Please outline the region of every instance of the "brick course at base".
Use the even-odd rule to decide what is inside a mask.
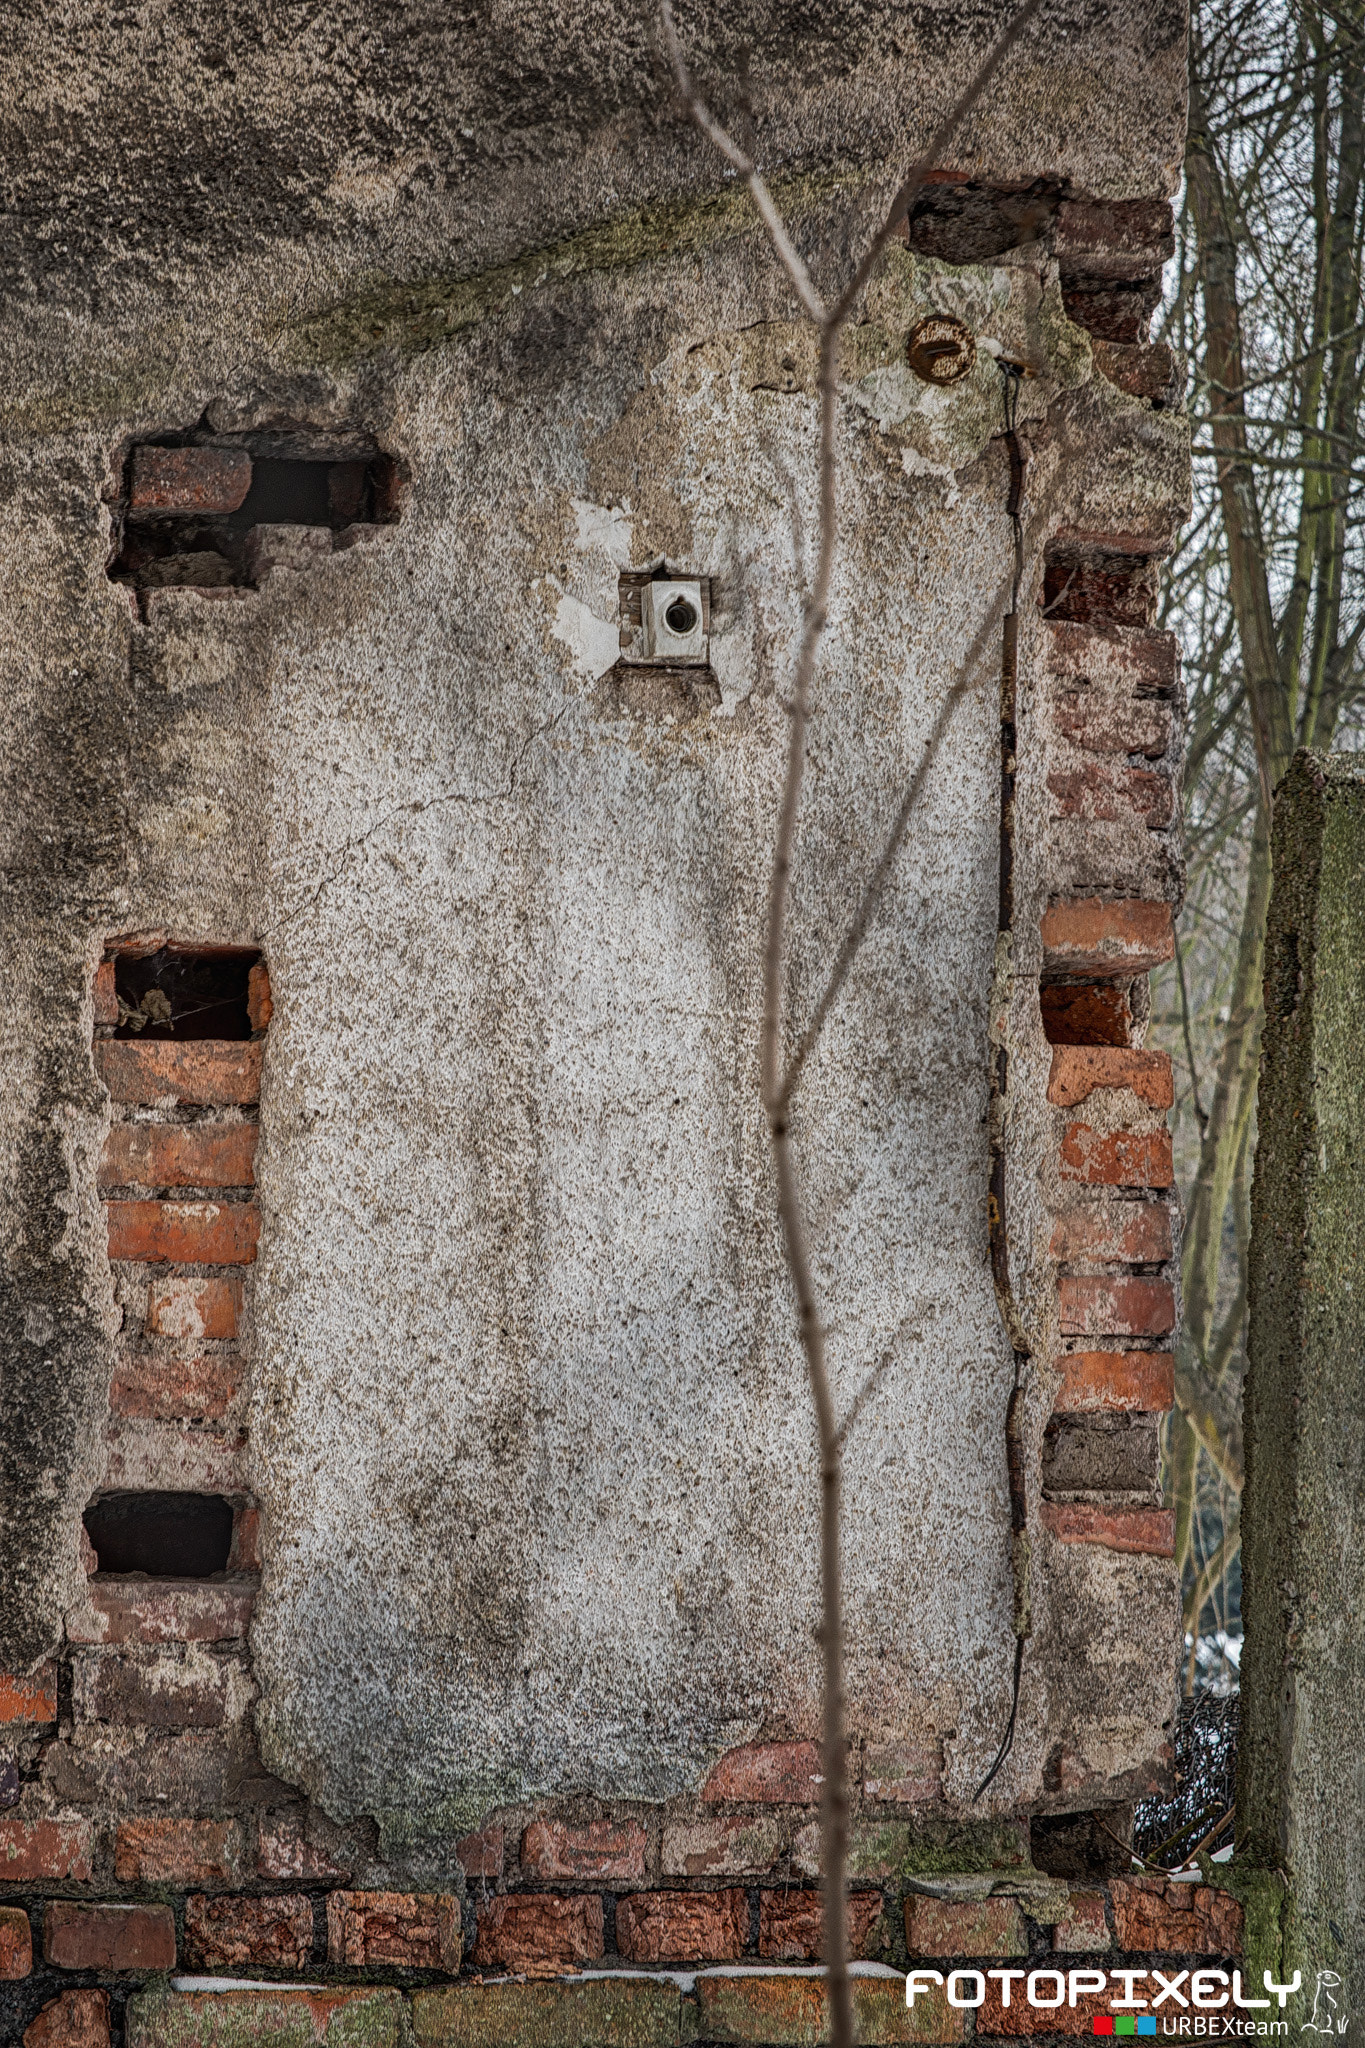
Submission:
[[[9,1907],[0,1907],[0,1980],[6,1981],[19,1980],[29,1975],[32,1967],[32,1934],[28,1914],[21,1909]]]
[[[24,2048],[110,2048],[109,1996],[103,1990],[77,1990],[65,1993],[45,2006],[25,2032],[23,2038]]]
[[[43,1951],[45,1961],[62,1969],[117,1972],[166,1970],[174,1967],[176,1956],[175,1920],[170,1906],[109,1904],[87,1905],[58,1900],[49,1904],[44,1918]]]

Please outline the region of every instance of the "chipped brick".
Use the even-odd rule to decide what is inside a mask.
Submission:
[[[110,1390],[110,1413],[132,1420],[176,1420],[221,1421],[240,1412],[245,1400],[245,1373],[241,1355],[230,1353],[192,1357],[170,1357],[155,1353],[125,1353],[118,1359]]]
[[[243,1264],[255,1261],[260,1222],[260,1210],[255,1202],[239,1203],[148,1201],[114,1201],[105,1203],[110,1261],[165,1262],[184,1264]]]
[[[1172,910],[1169,904],[1135,899],[1113,901],[1087,897],[1053,904],[1041,919],[1041,934],[1048,971],[1076,975],[1133,975],[1148,972],[1174,957]]]
[[[456,1844],[456,1856],[467,1879],[495,1880],[502,1876],[505,1856],[505,1832],[501,1823],[490,1823],[480,1830],[465,1837]]]
[[[522,1838],[519,1861],[526,1876],[542,1879],[592,1879],[642,1881],[645,1875],[646,1829],[635,1821],[597,1821],[578,1827],[539,1819],[526,1828]]]
[[[666,1961],[718,1962],[737,1959],[744,1953],[748,1939],[748,1902],[743,1890],[690,1893],[664,1891],[627,1895],[618,1902],[616,1918],[617,1948],[624,1959],[651,1965]]]
[[[1056,802],[1055,817],[1087,823],[1120,823],[1134,818],[1150,831],[1168,827],[1174,812],[1173,784],[1168,776],[1148,769],[1096,760],[1077,767],[1052,769],[1047,776],[1047,789]]]
[[[94,1651],[80,1652],[73,1661],[73,1711],[77,1721],[106,1721],[118,1725],[165,1729],[221,1727],[226,1715],[232,1665],[203,1655],[177,1656],[171,1651]]]
[[[235,1822],[167,1818],[124,1821],[117,1829],[115,1848],[115,1873],[119,1883],[149,1883],[166,1882],[196,1885],[230,1884],[237,1878],[240,1861],[239,1833]]]
[[[1133,1264],[1162,1264],[1171,1257],[1173,1250],[1170,1213],[1166,1203],[1128,1200],[1104,1201],[1089,1201],[1056,1217],[1049,1248],[1052,1259],[1067,1263],[1090,1262]]]
[[[1127,1046],[1131,1040],[1133,1019],[1127,989],[1105,984],[1074,984],[1045,984],[1040,987],[1040,1009],[1046,1040],[1055,1045],[1084,1045]]]
[[[213,447],[173,448],[143,446],[134,449],[131,461],[129,507],[134,512],[232,513],[244,503],[251,485],[252,460],[244,449]]]
[[[476,1944],[472,1958],[477,1969],[502,1969],[533,1976],[555,1975],[565,1967],[594,1961],[603,1954],[603,1911],[601,1899],[593,1895],[565,1896],[537,1894],[499,1896],[479,1909]]]
[[[311,1900],[306,1895],[290,1894],[262,1897],[194,1894],[185,1903],[185,1936],[188,1961],[206,1969],[235,1969],[252,1963],[288,1969],[304,1969],[310,1961],[313,1941],[313,1912]]]
[[[254,1185],[254,1161],[259,1132],[256,1123],[173,1125],[122,1124],[112,1125],[105,1142],[98,1175],[99,1187],[234,1187]]]
[[[664,1824],[662,1850],[662,1872],[668,1876],[729,1876],[766,1873],[774,1868],[784,1846],[781,1824],[774,1818],[723,1817],[700,1821],[671,1821]]]
[[[1135,1276],[1063,1277],[1059,1284],[1060,1327],[1065,1336],[1169,1336],[1175,1325],[1175,1301],[1171,1282]]]
[[[1053,1928],[1053,1949],[1065,1954],[1097,1953],[1109,1950],[1112,1944],[1105,1918],[1105,1901],[1102,1892],[1077,1890],[1069,1893],[1066,1914]]]
[[[759,1955],[774,1961],[807,1961],[820,1959],[823,1953],[823,1899],[820,1891],[800,1889],[770,1890],[760,1892]],[[858,1892],[848,1896],[846,1918],[849,1957],[856,1959],[867,1956],[873,1933],[882,1917],[883,1901],[879,1892]]]
[[[1148,1133],[1129,1131],[1098,1132],[1085,1124],[1068,1124],[1061,1145],[1062,1179],[1096,1185],[1166,1188],[1174,1181],[1171,1138],[1165,1130]]]
[[[23,2035],[23,2048],[110,2048],[109,1996],[104,1990],[75,1990],[64,1993],[44,2006]]]
[[[1016,1899],[990,1898],[980,1901],[947,1901],[913,1893],[905,1898],[903,1909],[907,1947],[910,1957],[1003,1957],[1027,1954],[1028,1944],[1022,1909]]]
[[[94,1046],[96,1068],[115,1102],[148,1105],[167,1101],[206,1106],[253,1105],[259,1101],[263,1048],[261,1043],[206,1040],[146,1042],[104,1040]]]
[[[893,1743],[887,1744],[869,1743],[865,1751],[863,1767],[865,1797],[871,1801],[901,1804],[918,1804],[937,1799],[941,1788],[941,1768],[937,1745],[930,1740],[919,1744]]]
[[[709,1802],[781,1803],[812,1804],[818,1802],[821,1772],[820,1751],[814,1741],[747,1743],[728,1752],[713,1767],[702,1789],[702,1800]]]
[[[1205,1885],[1174,1884],[1158,1877],[1141,1876],[1117,1880],[1110,1886],[1118,1945],[1123,1950],[1236,1957],[1243,1951],[1244,1908],[1231,1894]]]
[[[1048,1101],[1061,1107],[1073,1107],[1083,1101],[1096,1089],[1127,1089],[1154,1110],[1169,1110],[1174,1102],[1171,1056],[1161,1052],[1103,1046],[1059,1045],[1053,1050],[1047,1092]]]
[[[22,1723],[38,1725],[53,1722],[57,1718],[56,1665],[48,1662],[31,1676],[0,1672],[0,1725]]]
[[[32,1972],[32,1938],[31,1927],[27,1913],[17,1907],[0,1907],[0,1981],[15,1981],[26,1977]]]
[[[1044,1502],[1039,1513],[1044,1527],[1061,1542],[1091,1544],[1123,1553],[1146,1554],[1168,1558],[1174,1556],[1174,1516],[1171,1510],[1148,1508],[1110,1509],[1092,1505]]]
[[[241,1280],[221,1278],[159,1278],[148,1287],[147,1330],[149,1336],[191,1343],[235,1340],[238,1333],[243,1299]]]
[[[281,1880],[299,1879],[332,1880],[350,1877],[357,1854],[349,1838],[326,1822],[318,1822],[311,1829],[304,1811],[288,1810],[265,1815],[261,1822],[256,1866],[259,1876]]]
[[[454,1895],[383,1892],[336,1891],[327,1896],[328,1962],[358,1968],[393,1965],[458,1973],[462,1949],[460,1903]]]
[[[28,1820],[12,1815],[0,1817],[0,1881],[11,1882],[69,1878],[81,1882],[92,1876],[93,1830],[89,1822],[79,1818]]]
[[[90,1613],[73,1610],[64,1626],[71,1642],[230,1642],[244,1638],[250,1627],[256,1594],[255,1585],[231,1585],[207,1579],[159,1579],[153,1582],[136,1575],[130,1579],[100,1579],[88,1588]]]
[[[1161,1412],[1173,1406],[1173,1355],[1168,1352],[1130,1351],[1087,1351],[1061,1355],[1054,1362],[1064,1377],[1054,1405],[1057,1412],[1113,1411],[1118,1412]]]

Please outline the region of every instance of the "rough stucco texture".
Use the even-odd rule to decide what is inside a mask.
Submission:
[[[96,1436],[116,1325],[92,1184],[101,1102],[89,1065],[88,972],[107,931],[154,927],[265,943],[276,1001],[263,1096],[251,1453],[268,1557],[253,1639],[267,1761],[338,1816],[377,1813],[390,1845],[419,1845],[519,1791],[583,1789],[653,1797],[692,1787],[727,1742],[815,1726],[813,1440],[755,1099],[758,940],[785,723],[780,701],[814,535],[812,363],[766,255],[750,236],[636,267],[533,282],[446,350],[310,363],[298,318],[428,263],[458,189],[417,176],[455,111],[371,169],[335,142],[330,184],[309,164],[303,58],[262,103],[264,169],[229,236],[225,206],[158,222],[150,195],[157,150],[131,150],[123,223],[97,252],[51,242],[51,310],[14,342],[14,424],[54,430],[13,450],[2,571],[14,670],[9,700],[15,1002],[9,1042],[27,1079],[6,1131],[24,1418],[12,1649],[39,1655],[79,1574],[57,1541],[100,1476]],[[848,1454],[849,1691],[860,1730],[941,1740],[950,1791],[967,1791],[999,1739],[1010,1666],[1002,1418],[1011,1369],[984,1262],[985,1018],[994,943],[998,749],[994,635],[950,725],[886,903],[801,1092],[798,1136],[842,1404],[892,1354]],[[793,1014],[807,1015],[835,940],[964,655],[1004,591],[1010,556],[995,370],[935,395],[897,366],[912,319],[945,306],[1048,368],[1025,392],[1051,522],[1171,521],[1183,490],[1184,427],[1101,384],[1050,280],[1018,261],[952,276],[896,253],[852,341],[842,439],[844,524],[798,864]],[[411,477],[403,522],[248,594],[161,593],[145,627],[105,578],[109,492],[129,436],[191,426],[204,414],[220,432],[298,421],[372,431]],[[1179,24],[1154,8],[1047,20],[1035,60],[974,129],[973,164],[1071,176],[1082,190],[1165,191],[1179,146]],[[620,571],[661,556],[713,579],[712,656],[721,702],[686,714],[613,675]],[[836,169],[881,127],[897,145],[916,48],[882,61],[873,14],[847,22],[848,69],[801,104]],[[609,105],[586,144],[587,90],[568,115],[547,88],[545,157],[601,159],[627,129],[612,207],[699,170],[692,144]],[[527,147],[464,242],[485,261],[592,218],[578,177],[533,164]],[[67,126],[61,53],[45,60],[46,179],[80,181],[92,116]],[[1003,1797],[1038,1787],[1057,1675],[1028,1700]],[[1141,1765],[1161,1710],[1153,1690],[1085,1768],[1112,1778]],[[198,107],[175,62],[147,82],[157,139]],[[822,265],[849,234],[847,208],[809,206],[802,228]],[[469,63],[475,135],[495,129],[500,70]],[[91,95],[110,107],[129,59],[93,40]],[[923,48],[945,48],[960,18],[921,9]],[[1104,1580],[1091,1635],[1120,1630],[1119,1599]],[[1120,82],[1103,111],[1083,90],[1097,63]],[[250,70],[227,36],[226,76]]]

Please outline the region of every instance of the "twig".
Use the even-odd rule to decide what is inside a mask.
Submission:
[[[852,2048],[853,2029],[846,1928],[848,1797],[844,1729],[842,1583],[840,1533],[842,1431],[837,1426],[790,1127],[790,1092],[805,1050],[785,1075],[782,1068],[784,950],[813,675],[826,620],[836,547],[836,439],[840,334],[888,241],[910,209],[921,184],[1042,3],[1027,0],[972,81],[934,131],[927,152],[903,179],[885,218],[832,308],[826,307],[757,167],[715,118],[694,85],[674,24],[671,0],[659,0],[663,34],[677,86],[696,126],[743,179],[802,308],[819,332],[818,548],[815,579],[805,605],[790,697],[787,753],[776,833],[763,956],[760,1088],[772,1146],[778,1210],[818,1430],[820,1462],[824,1781],[821,1796],[825,1960],[832,2048]],[[827,996],[802,1044],[809,1049],[866,933],[932,753],[932,746],[921,763],[836,965]],[[964,677],[951,693],[940,720],[967,685]]]

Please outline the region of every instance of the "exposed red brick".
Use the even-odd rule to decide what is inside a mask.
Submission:
[[[929,1740],[920,1742],[868,1743],[863,1760],[864,1795],[869,1801],[902,1804],[919,1804],[938,1798],[941,1787],[941,1766],[937,1744]]]
[[[174,1278],[154,1281],[149,1288],[147,1330],[151,1336],[192,1343],[232,1340],[237,1337],[242,1305],[242,1283],[235,1278]]]
[[[1128,1131],[1099,1132],[1086,1125],[1074,1122],[1065,1129],[1061,1149],[1062,1178],[1092,1185],[1134,1186],[1162,1188],[1174,1184],[1171,1137],[1166,1130],[1148,1133]]]
[[[331,1880],[349,1878],[353,1866],[346,1837],[326,1825],[314,1831],[321,1838],[310,1839],[305,1813],[292,1810],[267,1814],[261,1820],[256,1868],[260,1876],[279,1880],[306,1879]]]
[[[231,1585],[207,1579],[132,1579],[101,1579],[89,1589],[90,1615],[73,1609],[65,1620],[65,1631],[72,1642],[233,1642],[246,1638],[256,1597],[255,1585]]]
[[[233,1494],[245,1490],[243,1459],[246,1442],[245,1430],[237,1426],[224,1429],[190,1428],[179,1422],[119,1421],[111,1422],[106,1431],[105,1485],[116,1488]]]
[[[729,1876],[766,1873],[774,1867],[784,1847],[783,1830],[776,1818],[731,1816],[695,1821],[671,1821],[664,1824],[662,1843],[662,1871],[665,1876]]]
[[[476,1945],[472,1958],[477,1969],[502,1969],[532,1976],[556,1975],[563,1968],[597,1960],[603,1953],[603,1911],[601,1899],[594,1895],[560,1896],[543,1893],[498,1896],[479,1909]]]
[[[1042,606],[1051,616],[1074,621],[1102,620],[1133,627],[1149,627],[1156,616],[1159,584],[1156,562],[1142,535],[1078,536],[1069,546],[1064,540],[1051,544],[1045,563]]]
[[[247,998],[249,1023],[253,1032],[261,1032],[267,1028],[273,1015],[273,1004],[268,970],[264,961],[258,961],[249,969]]]
[[[93,1021],[96,1026],[112,1026],[117,1024],[118,1012],[115,978],[115,963],[111,958],[101,962],[96,970],[93,983]]]
[[[251,485],[252,461],[245,449],[212,447],[166,448],[145,446],[134,449],[131,461],[129,507],[135,511],[231,513],[243,504]]]
[[[1040,989],[1040,1008],[1046,1040],[1055,1045],[1097,1045],[1128,1046],[1132,1031],[1132,1013],[1127,989],[1106,984],[1043,984]]]
[[[1135,975],[1149,971],[1173,957],[1174,945],[1171,905],[1134,899],[1116,901],[1088,898],[1055,903],[1043,914],[1041,932],[1048,971],[1077,975]]]
[[[1064,1994],[1061,2004],[1054,2008],[1034,2008],[1028,2003],[1025,1980],[1015,1980],[1011,1986],[1010,2005],[1004,2006],[999,1981],[988,1978],[986,2001],[975,2013],[975,2033],[978,2040],[987,2037],[1026,2038],[1037,2036],[1091,2036],[1093,2012],[1108,2009],[1107,1996],[1081,1997],[1074,2008],[1070,2007]],[[1056,1985],[1048,1976],[1040,1986],[1040,1995],[1051,1997],[1056,1994]]]
[[[1154,1109],[1165,1110],[1174,1104],[1171,1057],[1163,1052],[1102,1046],[1059,1045],[1053,1051],[1047,1093],[1048,1102],[1068,1108],[1085,1100],[1095,1089],[1127,1089]]]
[[[1096,336],[1118,342],[1142,342],[1149,338],[1151,316],[1160,297],[1160,278],[1110,281],[1074,274],[1062,279],[1062,299],[1067,318]]]
[[[818,1802],[821,1768],[819,1747],[812,1741],[749,1743],[727,1752],[713,1767],[702,1789],[702,1800],[709,1802],[728,1801],[811,1804]]]
[[[1174,1555],[1174,1518],[1172,1510],[1139,1508],[1109,1509],[1090,1505],[1043,1502],[1040,1512],[1043,1525],[1061,1542],[1092,1544],[1120,1552],[1170,1557]]]
[[[1062,270],[1114,278],[1143,277],[1157,270],[1174,254],[1172,215],[1168,201],[1139,199],[1116,201],[1063,201],[1052,218],[1051,228],[1053,252]]]
[[[92,1870],[93,1828],[83,1819],[26,1820],[14,1815],[0,1815],[0,1883],[69,1878],[80,1882],[89,1879]]]
[[[1053,1930],[1053,1949],[1065,1954],[1096,1953],[1109,1950],[1113,1945],[1106,1925],[1104,1895],[1097,1891],[1078,1891],[1069,1893],[1066,1916],[1057,1922]]]
[[[618,1902],[616,1920],[618,1950],[623,1958],[637,1963],[654,1964],[666,1961],[710,1962],[731,1961],[743,1955],[748,1941],[748,1900],[742,1889],[693,1893],[663,1891],[627,1895]]]
[[[600,1820],[576,1828],[555,1821],[537,1820],[527,1827],[522,1838],[519,1861],[525,1875],[542,1879],[616,1879],[643,1881],[645,1874],[645,1853],[648,1839],[645,1827],[634,1821],[615,1822]]]
[[[1133,1264],[1160,1264],[1172,1256],[1171,1212],[1163,1202],[1117,1200],[1090,1202],[1057,1216],[1049,1248],[1051,1257],[1062,1262],[1088,1261]]]
[[[57,1715],[56,1664],[47,1663],[30,1676],[0,1672],[0,1725],[14,1723],[46,1724],[55,1720]]]
[[[1047,774],[1047,787],[1056,804],[1055,817],[1089,823],[1121,823],[1133,817],[1153,831],[1169,826],[1174,808],[1173,784],[1168,776],[1152,770],[1095,760],[1078,767],[1054,769]]]
[[[818,1890],[790,1889],[760,1892],[759,1955],[777,1961],[817,1961],[823,1953],[823,1897]],[[879,1892],[856,1892],[848,1897],[846,1921],[849,1956],[856,1959],[867,1955],[870,1938],[883,1913],[883,1899]]]
[[[23,2035],[23,2048],[110,2048],[109,1995],[103,1990],[75,1990],[66,1992],[44,2006]]]
[[[1173,1355],[1168,1352],[1128,1351],[1089,1351],[1060,1355],[1054,1362],[1065,1375],[1054,1405],[1057,1412],[1163,1412],[1173,1405]]]
[[[464,1838],[457,1843],[456,1856],[467,1879],[496,1879],[502,1877],[505,1854],[505,1832],[501,1823],[490,1823],[479,1831]]]
[[[194,1357],[168,1357],[160,1354],[126,1353],[119,1358],[111,1385],[109,1402],[112,1415],[141,1420],[222,1420],[242,1405],[245,1389],[243,1361],[236,1352]]]
[[[328,1959],[333,1964],[361,1968],[385,1965],[440,1970],[452,1975],[459,1971],[462,1950],[460,1903],[454,1895],[340,1891],[330,1893],[327,1901]]]
[[[1184,391],[1180,361],[1167,343],[1141,341],[1123,342],[1096,338],[1092,343],[1095,366],[1106,379],[1125,394],[1162,406],[1175,406]]]
[[[912,1957],[1004,1957],[1026,1954],[1029,1947],[1021,1905],[1009,1898],[991,1898],[974,1902],[947,1901],[911,1893],[905,1899],[903,1909],[908,1953]]]
[[[1197,1953],[1225,1957],[1242,1954],[1245,1915],[1242,1906],[1231,1894],[1205,1885],[1174,1884],[1156,1876],[1118,1879],[1110,1886],[1118,1944],[1123,1950],[1163,1953]]]
[[[44,1960],[61,1969],[98,1971],[169,1970],[176,1962],[175,1914],[167,1905],[82,1904],[55,1899],[46,1906],[43,1929]]]
[[[812,2048],[830,2038],[825,1986],[820,1977],[781,1973],[751,1976],[719,1974],[698,1976],[696,1987],[698,2006],[697,2037],[703,2041],[750,2044],[750,2048],[773,2048],[773,2044],[787,2044],[787,2048]],[[948,2007],[944,1987],[930,1987],[907,2009],[903,1980],[856,1977],[851,1984],[855,2041],[871,2043],[944,2044],[963,2040],[968,2013]]]
[[[95,1650],[76,1657],[73,1670],[73,1711],[77,1721],[103,1720],[118,1725],[166,1729],[222,1726],[225,1718],[228,1683],[233,1666],[203,1656],[192,1661],[157,1652]]]
[[[1060,1322],[1063,1334],[1084,1336],[1107,1335],[1168,1336],[1175,1326],[1175,1304],[1172,1286],[1168,1281],[1138,1277],[1065,1277],[1059,1283]]]
[[[233,1124],[157,1125],[117,1124],[110,1128],[103,1151],[98,1178],[99,1187],[232,1187],[254,1185],[254,1159],[259,1133],[256,1123]]]
[[[106,1203],[110,1261],[165,1262],[184,1264],[240,1264],[254,1262],[259,1231],[259,1207],[254,1203],[238,1203],[147,1201],[114,1201]]]
[[[0,1907],[0,1980],[7,1981],[22,1979],[30,1974],[32,1966],[32,1943],[31,1928],[27,1913],[16,1907]]]
[[[1137,717],[1164,711],[1165,729],[1169,730],[1171,711],[1159,701],[1177,696],[1180,678],[1180,646],[1175,634],[1151,629],[1123,627],[1100,621],[1086,623],[1049,619],[1040,623],[1041,661],[1057,689],[1056,704],[1064,701],[1063,691],[1069,684],[1078,709],[1089,699],[1098,714],[1104,706],[1113,707],[1117,715]],[[1148,751],[1145,744],[1117,748],[1129,752]],[[1080,745],[1088,743],[1073,732]]]
[[[1154,760],[1164,755],[1169,747],[1173,720],[1171,705],[1158,699],[1125,697],[1117,700],[1093,689],[1061,692],[1054,698],[1052,712],[1054,727],[1077,747],[1102,754],[1143,754]],[[1085,627],[1070,627],[1075,632],[1089,632]]]
[[[258,1508],[242,1506],[235,1510],[227,1570],[234,1573],[258,1572],[262,1569],[260,1512]]]
[[[148,1883],[167,1882],[194,1885],[230,1884],[239,1875],[240,1847],[236,1823],[166,1818],[124,1821],[117,1829],[115,1845],[115,1874],[120,1883]]]
[[[147,1042],[104,1040],[94,1047],[96,1068],[115,1102],[148,1105],[168,1100],[195,1105],[253,1105],[259,1101],[263,1047],[261,1043],[210,1040]]]
[[[185,1933],[187,1960],[207,1969],[231,1969],[254,1963],[289,1969],[302,1969],[310,1962],[313,1939],[313,1912],[310,1898],[296,1893],[264,1897],[192,1894],[185,1902]]]

